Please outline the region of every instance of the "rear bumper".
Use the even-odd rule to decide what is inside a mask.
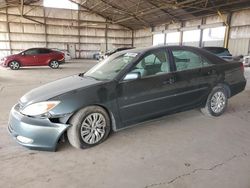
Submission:
[[[59,64],[64,64],[65,63],[65,59],[59,61],[58,60]]]
[[[245,89],[246,84],[246,80],[243,81],[235,84],[234,84],[230,86],[231,96],[231,97],[239,93]]]
[[[33,149],[46,150],[51,151],[55,151],[56,149],[57,143],[59,139],[64,132],[68,127],[70,125],[57,123],[52,123],[49,119],[45,118],[44,119],[38,118],[30,117],[23,115],[18,111],[14,108],[18,105],[15,105],[12,109],[10,113],[8,130],[9,132],[15,140],[15,141],[24,146]]]

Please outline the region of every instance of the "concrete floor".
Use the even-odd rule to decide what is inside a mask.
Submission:
[[[83,61],[63,65],[59,70],[53,70],[46,67],[42,68],[27,68],[17,71],[13,71],[0,68],[0,183],[0,187],[6,188],[10,187],[29,188],[39,187],[43,188],[47,186],[54,187],[123,188],[163,188],[167,187],[190,188],[212,188],[250,188],[250,87],[249,82],[245,91],[229,100],[229,107],[223,116],[216,118],[205,117],[197,110],[193,110],[168,116],[152,122],[145,123],[141,126],[134,127],[111,135],[109,139],[101,145],[85,150],[78,150],[72,147],[67,143],[61,143],[57,152],[46,152],[29,150],[15,143],[7,132],[8,114],[11,108],[23,94],[31,89],[47,82],[83,71],[94,65],[94,61]],[[250,70],[248,67],[245,74],[250,83]]]

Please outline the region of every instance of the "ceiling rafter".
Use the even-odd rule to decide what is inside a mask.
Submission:
[[[109,22],[113,22],[111,18],[102,14],[101,14],[97,11],[96,11],[93,9],[91,9],[85,5],[81,3],[77,2],[74,0],[68,0],[71,1],[73,3],[77,4],[81,7],[89,11],[90,12],[100,16],[106,19],[107,23]],[[133,29],[128,26],[121,24],[120,25],[122,26],[131,30]]]
[[[154,8],[150,8],[149,10],[143,10],[139,12],[138,13],[137,15],[143,16],[147,15],[151,13],[157,12],[159,9],[160,7],[161,9],[170,8],[175,6],[177,7],[184,4],[196,1],[198,0],[188,0],[178,3],[172,4],[174,3],[164,3],[164,5]],[[133,17],[125,17],[127,18],[123,18],[115,21],[115,23],[118,23],[133,19]]]
[[[72,0],[68,0],[73,3],[74,3],[87,10],[90,12],[100,16],[103,17],[109,21],[112,21],[110,18],[103,15],[93,9],[90,8],[82,3],[77,2],[79,1]]]
[[[144,26],[151,27],[151,24],[146,21],[135,14],[130,12],[125,9],[118,6],[110,3],[105,0],[99,0],[111,7],[119,11],[121,11],[130,16],[136,19],[137,20],[138,20],[144,24],[146,25]]]
[[[112,23],[121,25],[129,29],[138,29],[148,27],[152,27],[163,24],[168,24],[174,22],[181,22],[192,19],[199,18],[209,15],[218,15],[218,11],[222,14],[234,11],[236,10],[250,8],[250,0],[180,0],[112,0],[70,0],[70,1],[79,5],[79,7],[83,7],[78,11],[83,11],[95,14],[100,16],[104,18],[104,23],[108,24]],[[32,7],[35,6],[40,7],[42,0],[0,0],[0,11],[5,11],[6,8],[11,7],[17,7],[20,11],[20,15],[23,15],[24,17],[28,16],[27,14],[30,10],[25,9],[22,7],[28,5]]]
[[[162,8],[161,7],[150,0],[146,0],[146,2],[147,2],[153,6],[157,8],[163,12],[171,19],[172,19],[173,22],[177,22],[175,21],[179,22],[182,21],[180,19],[170,13],[166,10]]]
[[[193,14],[198,13],[203,11],[207,11],[210,15],[212,13],[217,14],[217,10],[213,7],[206,7],[206,8],[190,6],[188,5],[183,5],[185,6],[181,6],[181,8],[190,8],[195,9],[195,10],[188,12],[187,12],[184,14],[177,14],[177,16],[184,17],[189,14]],[[239,0],[237,1],[233,1],[221,4],[216,6],[217,9],[222,9],[223,11],[223,7],[228,6],[232,6],[239,3],[247,2],[250,0]]]
[[[88,8],[93,9],[103,3],[101,1],[95,4],[91,7]],[[82,4],[84,4],[83,2]],[[86,3],[86,2],[85,1],[85,3]]]

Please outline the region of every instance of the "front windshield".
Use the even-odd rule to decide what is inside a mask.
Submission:
[[[117,53],[112,55],[103,61],[99,63],[87,72],[83,76],[90,77],[100,80],[111,80],[115,78],[127,65],[133,61],[133,60],[137,55],[137,53]]]

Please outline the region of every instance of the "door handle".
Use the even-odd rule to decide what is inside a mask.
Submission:
[[[166,84],[173,84],[175,82],[175,78],[174,77],[170,77],[170,78],[164,81],[163,82],[164,86]]]
[[[216,70],[213,69],[208,71],[204,74],[208,75],[211,75],[216,73]]]

